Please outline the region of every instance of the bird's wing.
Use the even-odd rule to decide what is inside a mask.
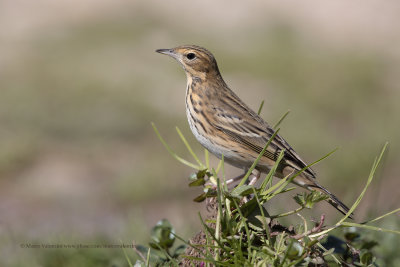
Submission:
[[[258,153],[260,153],[266,144],[275,132],[265,121],[241,101],[238,102],[234,105],[226,106],[223,108],[211,106],[214,112],[214,126],[232,138]],[[289,165],[295,169],[300,170],[306,167],[307,165],[294,150],[280,135],[276,135],[263,155],[268,158],[275,161],[282,150],[285,150],[284,159],[285,164]],[[312,177],[315,178],[316,174],[311,168],[308,168],[304,171]]]

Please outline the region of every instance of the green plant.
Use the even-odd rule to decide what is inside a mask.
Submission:
[[[175,240],[175,231],[167,219],[163,219],[158,222],[152,229],[151,234],[151,242],[149,243],[149,247],[138,245],[135,246],[135,250],[142,260],[136,260],[135,266],[149,266],[150,264],[153,266],[178,266],[178,262],[177,258],[183,253],[186,247],[185,245],[181,245],[177,247],[172,251],[171,250],[174,244]]]
[[[332,226],[324,227],[325,215],[321,216],[320,220],[310,227],[310,221],[298,213],[304,209],[312,209],[315,203],[323,200],[327,197],[317,192],[304,193],[294,196],[295,202],[300,206],[296,209],[273,215],[269,214],[263,205],[279,194],[283,194],[293,189],[289,185],[293,177],[286,177],[273,185],[272,178],[283,155],[283,151],[279,156],[275,165],[267,175],[259,187],[254,187],[245,183],[263,153],[263,151],[236,187],[231,190],[227,186],[224,168],[224,160],[223,156],[216,169],[210,166],[208,150],[205,150],[205,163],[201,162],[199,158],[193,151],[186,139],[177,127],[177,132],[196,162],[194,163],[180,157],[172,150],[161,136],[154,124],[152,124],[158,137],[173,157],[182,163],[197,170],[191,177],[190,186],[203,186],[203,193],[193,200],[200,202],[207,199],[207,204],[212,213],[206,220],[199,215],[204,230],[194,239],[198,242],[187,242],[182,240],[189,247],[182,256],[184,264],[192,264],[226,266],[326,266],[376,266],[376,258],[372,250],[378,244],[373,240],[362,238],[358,229],[362,228],[377,231],[400,234],[400,231],[385,229],[370,225],[400,210],[397,209],[371,220],[361,223],[350,222],[346,220],[358,206],[371,182],[388,144],[385,144],[379,156],[375,159],[365,187],[347,214]],[[281,225],[277,219],[288,216],[297,213],[302,219],[302,223],[294,227]],[[344,239],[333,236],[331,231],[342,228],[345,232]],[[171,259],[175,265],[176,253],[173,258],[169,257],[161,263],[166,264]],[[307,167],[311,166],[324,159],[334,152],[333,151]],[[148,249],[147,264],[151,263],[150,256],[152,250]],[[277,128],[287,113],[273,126]],[[167,249],[159,244],[158,249],[163,250]],[[299,175],[304,169],[295,174]],[[267,143],[264,150],[270,145]]]

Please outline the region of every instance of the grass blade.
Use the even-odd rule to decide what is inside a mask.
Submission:
[[[345,225],[346,224],[348,226],[352,223],[344,222],[352,213],[359,204],[361,201],[374,176],[376,170],[379,164],[388,145],[388,142],[386,142],[379,156],[375,159],[366,184],[363,190],[355,202],[344,217],[338,221],[335,225],[325,230],[315,234],[313,234],[308,237],[313,238],[314,238],[325,234],[341,226]],[[365,224],[356,224],[366,226]],[[375,227],[373,226],[369,226],[367,227]]]
[[[287,116],[290,112],[290,110],[288,110],[278,121],[278,122],[274,124],[272,128],[275,129],[277,129],[281,123]]]
[[[260,115],[261,112],[264,105],[264,101],[263,99],[258,110],[257,114]]]
[[[269,228],[268,224],[266,220],[266,217],[264,213],[262,205],[260,201],[254,188],[253,186],[253,192],[254,196],[256,199],[260,212],[262,216],[262,221],[265,231],[265,232],[267,236],[268,244],[272,244],[271,241],[270,231]]]
[[[244,185],[244,184],[247,180],[249,176],[252,172],[258,163],[261,158],[264,154],[267,148],[273,140],[278,133],[279,132],[279,128],[271,137],[262,150],[255,161],[254,161],[252,165],[249,169],[246,174],[242,179],[238,185],[237,187]]]
[[[204,149],[205,156],[205,160],[207,169],[210,169],[209,153],[210,152],[206,149]]]
[[[356,227],[363,228],[376,231],[391,233],[394,233],[400,235],[400,231],[393,230],[389,229],[382,228],[368,225],[355,223],[351,222],[344,222],[340,225],[348,227]]]
[[[366,192],[374,177],[374,175],[379,164],[388,145],[388,142],[386,142],[378,158],[376,158],[374,162],[371,170],[366,184],[362,192],[361,192],[359,196],[350,209],[346,214],[336,225],[339,225],[345,221],[353,212],[359,204],[364,196]]]
[[[268,184],[270,180],[271,180],[275,173],[278,166],[284,155],[285,150],[282,150],[279,155],[274,165],[268,173],[266,177],[260,187],[262,191],[266,190]]]
[[[218,174],[223,164],[223,162],[224,161],[220,160],[217,167],[216,172]]]
[[[202,169],[201,166],[198,166],[180,157],[170,148],[166,142],[161,136],[161,135],[153,122],[152,121],[152,126],[157,136],[167,150],[175,159],[184,164],[192,168],[200,170]]]
[[[194,152],[184,136],[178,127],[176,127],[176,130],[181,139],[190,153],[202,169],[206,168],[205,167],[203,163],[202,163]]]
[[[127,253],[125,248],[123,246],[122,248],[124,255],[124,256],[128,263],[129,267],[133,267],[134,266],[131,261]],[[122,244],[122,242],[120,239],[120,243]]]
[[[202,247],[204,245],[196,245],[192,244],[186,240],[182,238],[174,233],[170,233],[172,234],[178,239],[183,242],[187,246],[192,248],[201,254],[204,258],[200,258],[203,259],[205,261],[207,260],[214,263],[215,265],[215,262],[213,258],[207,255],[200,249],[196,246]],[[182,256],[185,257],[191,257],[189,256]]]
[[[384,217],[388,216],[392,214],[400,211],[400,208],[396,209],[392,211],[378,217],[374,219],[367,221],[366,221],[361,224],[371,223],[379,220],[384,218]]]
[[[150,265],[150,258],[151,250],[149,247],[146,259],[146,267],[149,267]]]
[[[289,176],[287,176],[285,177],[280,180],[275,184],[266,190],[261,193],[262,196],[266,196],[267,195],[275,190],[283,184],[285,183],[289,184],[288,179]]]
[[[321,158],[308,165],[294,175],[289,178],[289,176],[287,176],[273,186],[267,189],[262,195],[266,195],[273,191],[277,188],[279,187],[275,193],[274,191],[274,195],[278,194],[281,191],[286,187],[286,185],[290,183],[293,179],[299,175],[304,171],[310,167],[320,162],[328,157],[338,150],[338,148],[335,148],[335,149],[327,154]],[[281,184],[285,183],[287,184],[283,185]]]
[[[220,240],[216,239],[212,232],[211,228],[208,226],[206,224],[201,216],[201,215],[202,214],[198,213],[200,221],[202,225],[204,230],[203,230],[205,234],[207,234],[212,240],[218,244],[218,247],[225,251],[225,253],[228,253],[229,255],[230,251],[226,248],[226,246],[220,242]]]

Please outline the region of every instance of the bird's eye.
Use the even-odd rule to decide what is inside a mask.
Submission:
[[[189,60],[192,60],[197,56],[193,53],[188,53],[186,56]]]

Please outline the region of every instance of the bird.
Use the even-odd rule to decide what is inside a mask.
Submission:
[[[349,208],[333,194],[316,181],[316,174],[285,140],[263,119],[237,96],[226,84],[219,70],[216,59],[211,52],[204,48],[196,45],[184,45],[173,48],[167,49],[157,49],[156,52],[170,56],[180,63],[186,73],[187,81],[185,103],[186,101],[186,113],[190,128],[199,143],[220,159],[224,156],[224,161],[236,167],[247,170],[255,161],[272,136],[276,134],[274,138],[261,157],[255,169],[259,178],[260,173],[268,173],[276,162],[279,154],[283,151],[283,156],[274,175],[279,178],[291,177],[300,172],[297,176],[293,178],[292,183],[311,191],[318,191],[328,196],[327,201],[334,207],[343,214],[348,214]]]

